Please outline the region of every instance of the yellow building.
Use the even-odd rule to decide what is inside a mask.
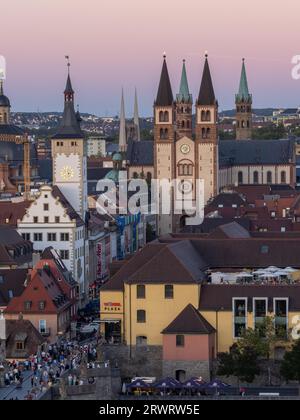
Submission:
[[[143,354],[143,365],[138,368],[141,375],[150,375],[149,363],[161,364],[161,373],[177,377],[192,376],[202,376],[209,379],[212,361],[218,353],[229,351],[232,345],[238,341],[243,331],[249,328],[255,329],[267,316],[274,318],[276,329],[282,334],[285,330],[287,339],[291,333],[294,340],[300,337],[300,284],[266,285],[262,284],[208,284],[208,271],[221,266],[228,269],[230,262],[235,267],[239,260],[243,265],[242,254],[247,253],[248,268],[261,268],[264,260],[272,264],[272,258],[278,258],[280,253],[282,266],[297,266],[297,259],[292,250],[300,240],[275,240],[268,244],[268,239],[238,239],[239,247],[234,239],[209,239],[196,237],[189,239],[177,235],[148,245],[130,260],[124,263],[120,269],[102,289],[100,294],[102,331],[108,342],[121,343],[128,349],[128,363],[134,362],[138,354]],[[275,355],[281,356],[288,341],[278,343]],[[261,254],[263,242],[264,252],[267,246],[272,247],[272,255]],[[197,352],[190,351],[192,347],[198,347],[200,342],[203,347]],[[202,360],[205,354],[208,360]]]

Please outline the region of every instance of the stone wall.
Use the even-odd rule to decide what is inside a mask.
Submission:
[[[124,378],[142,377],[143,376],[161,378],[163,374],[162,367],[162,346],[133,346],[131,347],[123,345],[119,346],[103,346],[102,349],[105,359],[110,361],[113,367],[117,363],[118,366],[121,372],[121,377]]]
[[[1,363],[5,360],[6,354],[6,343],[4,339],[3,341],[0,337],[0,363]]]
[[[202,377],[205,381],[209,382],[211,377],[210,364],[208,361],[163,361],[163,377],[169,377],[176,378],[176,371],[180,370],[185,372],[185,377],[182,377],[181,380],[188,380],[194,377]]]

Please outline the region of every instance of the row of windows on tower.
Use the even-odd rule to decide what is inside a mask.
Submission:
[[[56,144],[57,147],[62,147],[64,146],[64,142],[60,141],[57,141]],[[72,141],[71,143],[71,147],[77,147],[77,143],[76,141]]]
[[[280,183],[282,184],[286,184],[287,180],[287,176],[285,171],[282,171],[280,174]],[[259,184],[259,173],[258,171],[254,171],[253,176],[253,184]],[[267,184],[273,184],[273,173],[270,171],[268,171],[267,174]],[[238,175],[238,183],[240,184],[244,184],[244,174],[243,172],[239,172]]]
[[[211,137],[211,129],[209,128],[202,128],[201,135],[202,139],[210,139]],[[160,139],[165,140],[167,140],[169,137],[169,131],[170,130],[161,128],[160,131]],[[189,124],[183,124],[182,123],[181,128],[190,128]]]
[[[245,106],[243,105],[241,106],[237,106],[237,112],[240,113],[249,113],[253,112],[251,110],[251,106],[247,105],[249,106]]]
[[[191,128],[191,124],[189,120],[185,121],[180,121],[182,122],[178,121],[177,124],[177,128],[180,129],[180,128],[183,129],[189,129]]]
[[[159,114],[159,122],[162,123],[168,123],[170,120],[170,116],[168,111],[160,111]],[[201,113],[201,121],[204,122],[211,122],[211,111],[209,110],[202,110]],[[181,113],[190,113],[190,109],[188,108],[186,109],[182,108],[181,111]]]
[[[242,120],[241,122],[237,121],[237,128],[250,128],[250,121],[248,120],[246,121]]]

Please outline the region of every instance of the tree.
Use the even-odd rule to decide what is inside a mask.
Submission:
[[[284,359],[281,366],[281,375],[287,380],[285,381],[290,381],[292,380],[300,382],[300,340],[299,340],[293,345],[292,349],[285,354]]]
[[[237,377],[239,381],[250,383],[254,381],[255,377],[260,374],[260,368],[258,360],[258,355],[253,348],[249,347],[245,347],[242,349],[236,344],[231,348],[229,353],[224,353],[219,355],[219,364],[218,375],[225,376],[233,376]]]
[[[278,331],[276,331],[274,319],[268,316],[257,328],[253,329],[249,329],[245,330],[240,339],[238,343],[238,347],[242,350],[245,348],[249,348],[253,349],[258,356],[265,359],[270,359],[270,357],[274,351],[275,345],[285,337]]]

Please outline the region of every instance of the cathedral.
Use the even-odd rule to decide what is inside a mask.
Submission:
[[[166,56],[164,56],[157,96],[154,105],[154,141],[138,141],[131,140],[127,146],[127,157],[129,177],[145,174],[156,179],[178,180],[184,184],[189,182],[194,193],[196,180],[200,179],[204,181],[204,200],[206,204],[222,190],[245,184],[251,185],[278,184],[294,186],[296,181],[295,166],[295,146],[293,140],[257,140],[253,139],[252,120],[252,96],[249,92],[245,62],[243,59],[239,90],[235,97],[236,107],[236,140],[219,140],[218,129],[218,102],[216,98],[208,58],[206,54],[200,88],[195,104],[189,87],[185,60],[183,64],[179,93],[174,97],[167,65]],[[171,232],[178,232],[183,225],[186,217],[175,215],[173,209],[169,215],[159,215],[157,222],[157,234],[161,235]],[[173,197],[175,202],[178,191],[173,191]]]

